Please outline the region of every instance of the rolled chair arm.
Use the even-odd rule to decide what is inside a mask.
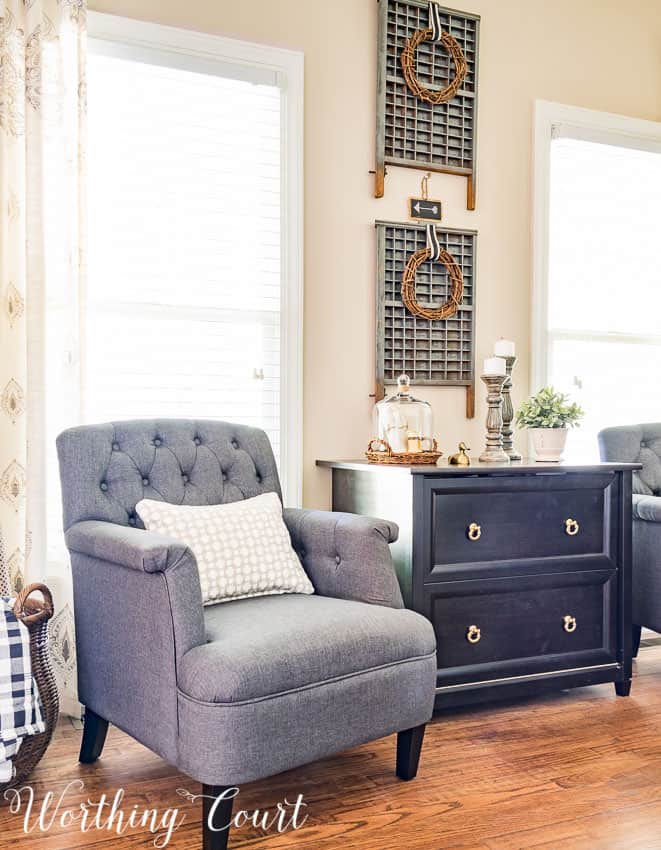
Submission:
[[[344,513],[297,509],[285,509],[284,516],[294,547],[317,592],[321,595],[365,602],[396,608],[404,607],[401,593],[393,565],[389,544],[397,540],[398,528],[396,524],[385,520]]]
[[[661,497],[651,496],[646,496],[634,494],[633,499],[633,515],[634,519],[643,521],[661,523]]]
[[[82,521],[71,526],[65,533],[66,545],[70,551],[149,573],[164,572],[172,569],[186,557],[194,558],[190,549],[183,543],[169,536],[145,530],[103,521]]]
[[[158,711],[159,700],[165,700],[164,692],[155,687],[155,672],[176,682],[176,666],[186,651],[205,642],[204,612],[198,567],[193,551],[180,541],[164,535],[103,521],[82,521],[71,526],[65,534],[72,561],[79,668],[79,685],[82,701],[104,716],[105,706],[112,705],[122,691],[140,693],[144,701],[140,712]],[[99,662],[96,652],[97,644],[114,647],[124,660],[120,667],[105,664],[103,677],[96,674]],[[153,688],[148,700],[144,688]],[[130,712],[122,702],[121,712],[127,709],[127,724]]]

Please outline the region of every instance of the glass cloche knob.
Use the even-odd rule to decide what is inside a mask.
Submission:
[[[397,379],[398,394],[406,394],[410,393],[410,380],[408,374],[401,374]]]

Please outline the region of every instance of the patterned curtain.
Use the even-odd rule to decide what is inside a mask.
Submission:
[[[33,579],[46,581],[54,592],[57,614],[51,625],[51,648],[65,708],[76,711],[75,678],[75,648],[69,568],[60,541],[52,541],[47,520],[58,494],[53,481],[51,396],[76,419],[79,381],[70,379],[64,384],[53,379],[61,359],[76,360],[81,287],[84,279],[84,171],[86,0],[0,0],[0,536],[3,540],[5,565],[14,591]]]

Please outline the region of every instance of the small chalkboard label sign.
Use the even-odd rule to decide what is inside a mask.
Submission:
[[[442,205],[440,201],[426,198],[421,198],[409,197],[409,217],[413,219],[428,221],[441,221],[442,213]]]

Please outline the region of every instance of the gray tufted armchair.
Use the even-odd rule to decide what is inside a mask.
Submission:
[[[614,427],[603,430],[598,437],[602,460],[636,462],[643,464],[642,470],[633,473],[633,572],[632,601],[633,643],[634,657],[638,652],[642,626],[661,633],[661,423]]]
[[[201,505],[230,502],[281,489],[269,440],[261,430],[212,421],[162,420],[93,425],[66,430],[57,440],[62,486],[65,534],[73,571],[80,699],[86,708],[80,760],[88,764],[100,757],[109,721],[203,784],[204,850],[226,848],[232,800],[221,795],[225,789],[295,767],[397,731],[397,775],[404,780],[415,777],[425,725],[432,715],[436,669],[434,633],[429,622],[403,605],[388,546],[398,535],[393,523],[353,515],[293,509],[283,511],[293,544],[317,592],[313,595],[275,595],[203,606],[195,555],[180,541],[144,529],[134,507],[144,497],[180,504]]]

